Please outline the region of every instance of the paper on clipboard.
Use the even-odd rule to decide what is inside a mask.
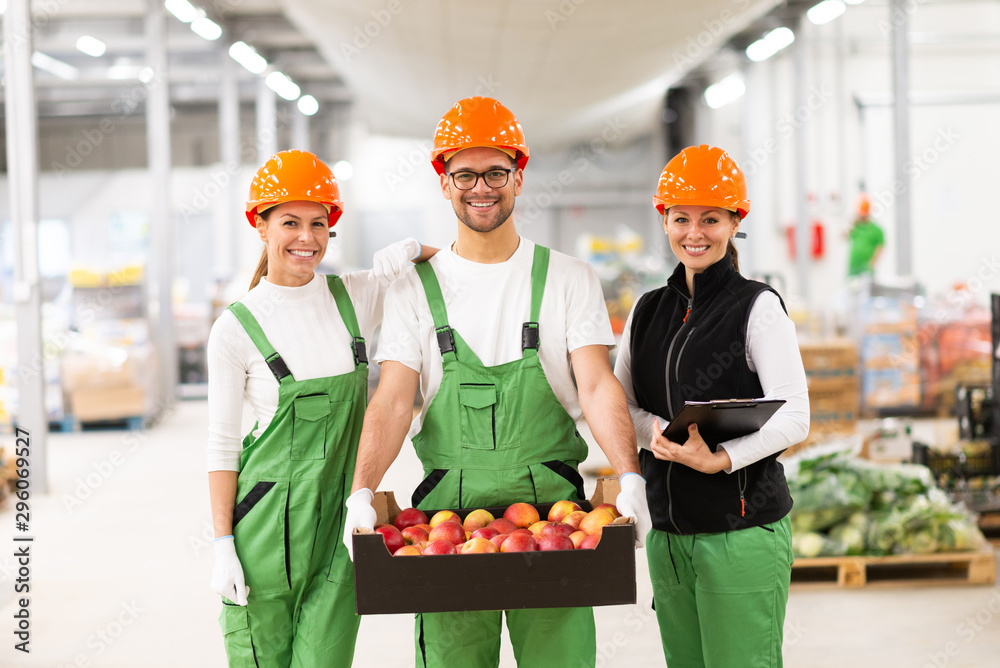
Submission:
[[[704,402],[687,402],[663,432],[664,436],[677,443],[684,443],[688,437],[688,426],[693,423],[698,425],[699,432],[704,440],[713,447],[719,443],[751,433],[760,429],[786,400],[747,399],[729,399]]]

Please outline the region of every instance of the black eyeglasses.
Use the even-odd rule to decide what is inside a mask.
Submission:
[[[507,183],[509,178],[509,174],[517,171],[511,168],[507,169],[495,168],[482,173],[466,170],[449,173],[456,188],[460,190],[471,190],[476,186],[481,176],[488,187],[496,189],[504,187]]]

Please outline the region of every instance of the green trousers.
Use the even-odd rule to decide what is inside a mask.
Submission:
[[[415,616],[416,668],[494,668],[499,665],[502,616],[506,613],[507,627],[518,668],[594,668],[596,661],[596,631],[592,608],[554,608],[499,611],[479,611],[455,613],[420,613]]]
[[[780,668],[782,664],[782,638],[792,561],[790,520],[786,517],[772,524],[736,531],[678,536],[654,529],[647,535],[646,544],[654,602],[666,663],[671,668]]]

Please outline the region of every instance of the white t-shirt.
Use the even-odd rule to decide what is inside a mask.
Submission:
[[[718,444],[730,455],[732,466],[727,472],[733,472],[803,440],[808,435],[810,414],[807,383],[799,351],[794,325],[782,308],[777,295],[765,290],[755,301],[749,313],[746,344],[746,359],[751,370],[757,372],[766,399],[782,399],[786,401],[759,431]],[[670,421],[638,408],[631,377],[630,336],[635,305],[625,323],[614,371],[625,391],[640,447],[650,450],[655,418],[662,432]],[[799,359],[794,364],[793,355]]]
[[[267,282],[266,277],[241,300],[257,320],[269,342],[280,355],[297,381],[346,374],[355,368],[351,338],[323,275],[315,273],[310,283],[300,287],[282,287]],[[277,407],[279,385],[263,357],[233,313],[227,310],[217,319],[211,330],[207,348],[209,421],[208,470],[239,470],[242,445],[242,414],[245,395],[258,426],[254,436],[259,436],[270,422]],[[355,309],[361,335],[370,348],[372,333],[380,322],[384,289],[377,280],[370,279],[368,270],[341,276]]]
[[[522,237],[516,251],[506,262],[492,264],[481,264],[464,259],[450,250],[441,250],[430,261],[440,284],[449,322],[485,366],[495,366],[522,358],[521,341],[522,324],[530,319],[531,291],[531,270],[535,244]],[[582,414],[575,385],[571,376],[570,352],[587,345],[616,345],[598,276],[586,262],[551,250],[539,320],[539,356],[545,376],[559,401],[574,420],[579,420]],[[399,362],[420,373],[423,406],[411,429],[412,434],[418,430],[442,380],[442,359],[429,306],[419,276],[413,268],[407,268],[389,288],[385,301],[383,324],[375,360]]]

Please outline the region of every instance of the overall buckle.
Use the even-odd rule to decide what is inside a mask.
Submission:
[[[436,329],[437,340],[442,354],[455,351],[455,345],[453,333],[451,328],[447,326]]]
[[[525,322],[522,327],[522,351],[528,348],[538,349],[540,340],[539,334],[538,323],[536,322]]]
[[[353,337],[352,345],[356,367],[359,364],[368,364],[368,358],[364,338],[360,337]]]

